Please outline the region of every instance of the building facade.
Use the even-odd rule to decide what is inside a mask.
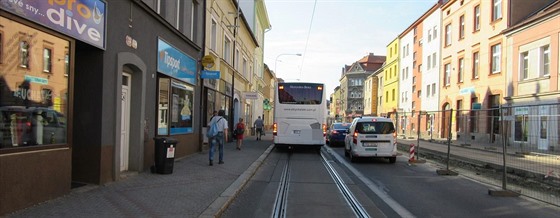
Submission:
[[[509,113],[513,118],[509,126],[510,137],[509,142],[514,145],[527,147],[532,150],[553,151],[559,147],[558,135],[560,135],[558,116],[559,112],[560,86],[559,70],[560,55],[560,1],[557,1],[505,31],[506,42],[508,46],[506,50],[507,70],[507,83],[505,95],[506,104],[509,108]]]
[[[393,113],[397,112],[399,87],[399,49],[399,38],[397,37],[387,45],[387,56],[386,61],[384,66],[383,79],[382,83],[383,83],[381,95],[383,96],[383,101],[379,103],[382,105],[381,110],[381,116],[392,117]]]
[[[127,0],[123,1],[78,0],[74,1],[27,1],[40,13],[49,15],[47,20],[37,18],[12,1],[2,1],[0,15],[0,73],[2,77],[2,94],[0,99],[3,121],[9,123],[10,128],[2,131],[2,143],[0,147],[0,173],[4,182],[0,189],[0,215],[66,194],[74,184],[103,184],[121,179],[121,175],[150,169],[154,162],[154,137],[171,137],[178,141],[171,150],[177,158],[200,151],[199,143],[186,143],[200,140],[201,109],[199,100],[201,96],[198,61],[202,55],[203,42],[204,2],[195,0],[187,1]],[[65,22],[64,10],[74,13],[73,22]]]
[[[345,116],[344,120],[349,123],[354,117],[363,115],[364,111],[364,80],[375,71],[381,67],[385,60],[385,56],[377,56],[372,53],[370,53],[348,67],[346,66],[341,78],[341,88],[344,92],[341,91],[341,99]]]

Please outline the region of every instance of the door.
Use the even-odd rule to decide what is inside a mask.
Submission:
[[[548,125],[549,109],[548,111],[549,106],[545,105],[544,106],[540,106],[538,119],[539,125],[539,130],[538,149],[541,150],[547,150],[549,149],[548,140]]]
[[[123,72],[122,81],[121,106],[121,132],[120,161],[121,159],[120,168],[121,171],[128,171],[129,155],[129,137],[130,127],[129,123],[130,115],[130,95],[131,97],[130,89],[131,75]]]

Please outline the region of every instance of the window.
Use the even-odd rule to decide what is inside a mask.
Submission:
[[[2,96],[7,97],[9,92],[9,98],[3,98],[1,103],[0,112],[0,150],[9,149],[18,152],[19,148],[24,148],[26,152],[36,149],[41,149],[43,145],[59,145],[66,146],[68,138],[67,130],[68,98],[68,92],[69,86],[68,77],[63,77],[66,72],[63,67],[52,67],[53,59],[57,57],[62,58],[70,45],[69,41],[13,21],[8,28],[3,28],[0,34],[0,45],[6,46],[5,36],[14,36],[13,44],[13,54],[2,57],[14,63],[14,67],[2,68],[8,76],[3,76]],[[31,51],[30,40],[43,41],[38,39],[49,39],[47,51],[42,45]],[[33,37],[18,38],[20,33],[32,33]],[[37,74],[45,69],[49,71],[49,78]],[[16,73],[22,69],[28,69],[35,68],[33,73],[26,72]],[[1,53],[8,51],[4,49],[0,47]],[[27,76],[35,76],[30,78]]]
[[[479,74],[479,52],[475,52],[473,53],[472,62],[473,62],[472,65],[473,65],[472,70],[472,77],[473,79],[477,79]]]
[[[459,19],[459,39],[464,39],[465,35],[465,20],[464,15],[461,15]]]
[[[501,69],[501,44],[496,44],[491,47],[491,52],[492,56],[491,63],[491,70],[492,74],[500,73]]]
[[[545,76],[549,75],[550,73],[550,46],[548,45],[541,47],[540,52],[541,50],[541,55],[542,59],[541,63],[542,69],[542,75]]]
[[[433,39],[436,39],[438,34],[438,32],[437,28],[438,30],[437,26],[433,26],[435,27],[432,29],[434,29],[433,34]]]
[[[427,93],[426,97],[429,97],[430,95],[430,86],[432,85],[427,85],[426,88],[427,92],[426,95]]]
[[[456,107],[457,107],[456,116],[456,131],[461,131],[462,124],[462,120],[463,120],[461,116],[461,112],[463,103],[462,100],[457,100]]]
[[[471,110],[470,113],[470,118],[469,116],[470,122],[470,132],[474,132],[474,133],[478,132],[478,117],[479,117],[477,113],[478,113],[477,110]],[[478,103],[478,99],[477,97],[473,97],[472,99],[471,97],[471,107],[469,108],[473,108],[473,105]]]
[[[43,72],[50,73],[52,69],[52,49],[48,48],[44,48],[43,51]]]
[[[427,69],[430,70],[431,66],[431,56],[430,54],[427,58]]]
[[[432,38],[432,30],[430,30],[432,29],[428,30],[428,42],[431,42]]]
[[[495,21],[502,18],[502,0],[493,0],[492,18],[492,21]]]
[[[30,47],[29,42],[25,41],[21,41],[19,47],[19,66],[23,68],[29,68],[29,64],[30,54],[29,55]]]
[[[451,44],[451,24],[447,24],[445,27],[445,46],[450,46]]]
[[[529,117],[528,116],[528,108],[515,108],[515,112],[514,141],[521,142],[527,142],[528,138]]]
[[[473,31],[475,32],[480,30],[480,5],[478,5],[474,7],[474,20]]]
[[[444,86],[446,86],[450,85],[451,69],[451,64],[447,63],[449,64],[445,64],[444,69]]]
[[[464,58],[460,58],[458,62],[458,82],[461,83],[463,82],[464,68]]]
[[[540,139],[545,139],[549,138],[547,136],[548,126],[547,117],[546,115],[542,115],[540,118]]]
[[[242,73],[245,78],[249,78],[249,76],[247,70],[247,60],[244,56],[242,62]]]
[[[386,96],[385,94],[386,98],[386,102],[388,102],[388,98],[389,100],[388,95],[388,91],[386,91]]]
[[[395,101],[395,97],[396,97],[395,93],[395,89],[392,89],[392,101]]]
[[[64,76],[66,76],[67,77],[70,73],[70,64],[69,55],[67,51],[66,50],[64,57]]]
[[[217,22],[212,16],[211,23],[211,35],[210,48],[215,51],[217,50]]]
[[[179,1],[177,0],[165,0],[167,1],[162,1],[163,5],[162,5],[161,9],[163,9],[160,13],[172,26],[178,29],[179,23],[179,9],[180,11],[179,5]]]
[[[231,41],[228,36],[225,36],[224,39],[224,46],[223,57],[226,62],[230,64],[232,64],[231,55]]]
[[[436,53],[433,53],[432,58],[432,67],[434,68],[438,67],[436,66],[437,64]]]
[[[436,85],[434,82],[432,85],[432,95],[433,97],[436,93]]]
[[[3,34],[4,33],[0,32],[0,64],[4,63],[3,62],[3,46],[4,42],[3,38]]]
[[[193,132],[192,114],[193,110],[194,87],[182,82],[167,78],[159,78],[158,120],[158,135],[171,135],[191,133]]]
[[[520,67],[521,79],[523,80],[528,79],[529,75],[529,57],[528,52],[524,52],[520,54]]]

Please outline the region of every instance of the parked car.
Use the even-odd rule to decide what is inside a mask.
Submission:
[[[366,157],[378,157],[387,158],[390,163],[395,163],[397,154],[396,133],[392,119],[381,117],[361,117],[354,119],[350,127],[349,132],[345,138],[345,155],[350,158],[351,162],[355,162],[357,158]]]
[[[5,106],[0,107],[0,148],[49,144],[55,144],[66,143],[67,132],[66,119],[63,114],[52,109],[40,107]]]
[[[351,123],[332,123],[327,132],[327,142],[330,146],[334,146],[339,144],[342,145],[344,144],[344,140],[348,132]]]

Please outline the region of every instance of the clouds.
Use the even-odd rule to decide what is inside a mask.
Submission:
[[[274,70],[276,68],[278,77],[294,80],[299,78],[303,81],[322,82],[326,84],[326,89],[328,94],[332,93],[333,89],[338,86],[342,68],[346,65],[349,65],[371,52],[380,55],[386,55],[386,46],[431,7],[435,4],[437,0],[317,0],[313,22],[310,29],[314,0],[265,0],[272,29],[265,36],[265,63]],[[280,56],[277,67],[275,61],[279,54],[305,53],[303,57],[292,55]]]

